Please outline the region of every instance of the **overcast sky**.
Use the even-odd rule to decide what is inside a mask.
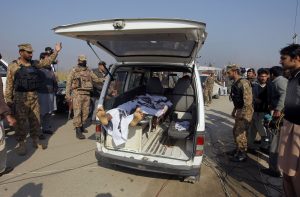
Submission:
[[[75,65],[78,54],[86,54],[88,58],[88,63],[92,68],[97,66],[97,60],[85,42],[78,40],[57,35],[51,30],[55,26],[86,21],[116,18],[140,18],[149,17],[190,19],[205,22],[207,26],[208,38],[200,53],[201,57],[199,60],[202,66],[210,62],[218,66],[223,66],[229,62],[241,64],[246,67],[252,66],[257,67],[267,67],[278,65],[279,57],[278,51],[283,47],[292,42],[293,30],[296,6],[296,0],[253,0],[249,1],[235,0],[173,0],[169,1],[157,0],[106,0],[87,0],[81,1],[53,0],[49,1],[31,0],[22,1],[18,0],[2,0],[1,4],[0,19],[0,51],[4,59],[10,62],[18,57],[18,43],[30,42],[34,48],[34,58],[38,58],[40,53],[47,46],[54,47],[55,43],[61,41],[64,47],[58,58],[61,69],[66,70]],[[113,58],[98,50],[102,58],[109,63],[114,63]],[[298,14],[298,21],[296,32],[300,35],[300,14]]]

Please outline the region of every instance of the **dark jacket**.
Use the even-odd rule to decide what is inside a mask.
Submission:
[[[300,69],[297,69],[292,73],[292,77],[289,79],[287,87],[285,102],[285,109],[284,111],[285,115],[285,119],[294,124],[300,125]]]
[[[253,100],[254,108],[254,112],[268,112],[268,97],[269,91],[268,93],[269,88],[267,83],[263,88],[259,83],[254,83],[252,84]]]
[[[57,80],[55,74],[52,69],[51,67],[47,68],[40,68],[39,71],[39,75],[41,79],[41,84],[39,88],[38,93],[52,93],[56,92],[58,87]]]
[[[11,112],[10,108],[9,108],[5,102],[3,92],[3,84],[1,79],[0,82],[0,115],[2,116],[10,114]]]

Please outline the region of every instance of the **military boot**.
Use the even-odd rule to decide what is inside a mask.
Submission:
[[[236,151],[238,150],[234,149],[226,152],[224,153],[229,156],[233,156],[238,152]]]
[[[23,156],[27,154],[27,152],[26,145],[24,141],[22,141],[18,143],[18,146],[16,150],[17,150],[17,154],[21,156]]]
[[[229,159],[233,162],[245,162],[247,159],[247,155],[245,151],[238,151],[237,153],[236,151],[236,155],[235,153],[232,158]]]
[[[32,143],[33,148],[37,148],[36,149],[38,148],[47,149],[47,145],[46,145],[42,143],[40,143],[38,138],[33,138]]]
[[[82,133],[88,133],[88,132],[87,128],[86,130],[83,126],[80,128]]]
[[[82,134],[81,127],[76,127],[75,132],[76,130],[76,137],[79,139],[85,139],[85,135]]]

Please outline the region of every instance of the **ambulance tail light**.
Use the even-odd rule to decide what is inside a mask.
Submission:
[[[95,130],[95,136],[97,141],[100,141],[101,139],[101,135],[102,129],[100,124],[97,124]]]
[[[203,135],[199,135],[196,140],[196,156],[201,156],[203,155],[204,145],[204,137]]]
[[[101,127],[101,125],[99,124],[97,125],[96,126],[96,133],[101,133],[102,132]]]

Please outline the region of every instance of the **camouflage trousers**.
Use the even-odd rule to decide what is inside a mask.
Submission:
[[[78,93],[74,93],[73,96],[73,112],[74,110],[73,124],[75,128],[78,127],[82,127],[86,122],[89,114],[90,102],[90,95],[83,95]]]
[[[17,122],[15,128],[15,135],[16,139],[18,142],[23,141],[26,139],[28,132],[29,131],[31,137],[35,139],[39,136],[41,131],[40,126],[40,108],[38,100],[38,96],[36,92],[15,92],[14,99],[14,107],[15,117]]]
[[[234,140],[236,144],[237,148],[237,150],[242,151],[247,151],[247,145],[248,147],[247,140],[248,142],[247,137],[248,131],[250,126],[253,112],[253,110],[249,109],[249,113],[248,111],[245,116],[245,113],[244,115],[241,109],[237,109],[234,127],[233,128],[233,132]]]
[[[212,100],[213,89],[211,88],[206,88],[204,92],[204,100],[205,104],[211,104]]]

